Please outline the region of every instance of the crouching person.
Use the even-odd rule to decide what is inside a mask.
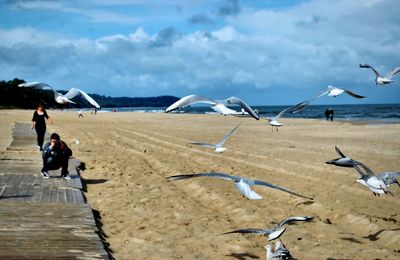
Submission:
[[[71,179],[68,170],[68,164],[69,158],[72,154],[71,149],[62,141],[57,133],[53,133],[50,138],[50,142],[47,143],[44,147],[42,155],[43,161],[43,167],[41,171],[43,178],[49,178],[48,170],[56,170],[61,168],[61,177],[67,179]]]

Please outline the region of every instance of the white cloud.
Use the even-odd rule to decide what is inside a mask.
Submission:
[[[179,27],[164,25],[158,34],[150,33],[143,27],[134,27],[131,33],[120,33],[105,35],[94,40],[82,38],[72,39],[29,27],[9,29],[0,29],[0,68],[4,79],[18,77],[28,80],[42,81],[63,89],[73,86],[81,87],[90,92],[115,96],[144,96],[170,94],[181,96],[194,93],[202,94],[217,98],[229,95],[245,95],[252,103],[293,103],[310,96],[330,84],[355,90],[367,96],[370,88],[374,88],[372,72],[357,68],[360,62],[370,63],[383,71],[400,64],[400,55],[397,51],[400,46],[399,16],[400,6],[394,1],[372,1],[311,1],[289,9],[279,10],[257,10],[243,7],[239,15],[229,18],[229,22],[212,31],[203,30],[182,32]],[[293,95],[286,100],[278,100],[268,93],[285,93],[289,90],[302,96]],[[399,95],[390,96],[390,100],[400,99]],[[373,97],[380,102],[386,97]],[[384,10],[388,15],[380,15]],[[133,19],[126,23],[136,23]]]

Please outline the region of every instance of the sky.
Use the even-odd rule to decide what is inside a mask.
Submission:
[[[74,86],[87,92],[116,97],[120,96],[139,97],[170,95],[181,97],[195,93],[218,100],[237,95],[251,105],[286,105],[295,104],[314,96],[324,90],[330,85],[347,89],[367,97],[360,101],[345,95],[320,98],[315,104],[345,104],[400,103],[400,72],[393,84],[384,87],[375,85],[373,72],[369,69],[358,68],[360,63],[368,63],[384,75],[392,68],[400,65],[400,0],[247,0],[148,0],[0,0],[0,80],[10,80],[15,78],[46,83],[60,90],[67,90]]]

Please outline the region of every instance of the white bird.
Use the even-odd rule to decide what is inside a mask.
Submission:
[[[251,189],[251,186],[258,185],[280,190],[296,196],[297,196],[311,200],[313,200],[312,198],[304,196],[286,189],[270,183],[258,180],[248,179],[243,177],[231,175],[223,173],[218,173],[213,172],[209,173],[189,174],[180,175],[176,175],[167,177],[167,179],[180,180],[197,177],[204,177],[217,178],[230,181],[233,181],[236,187],[242,195],[249,199],[254,200],[262,199],[262,197]]]
[[[326,88],[328,89],[317,97],[317,98],[322,96],[324,95],[331,96],[335,97],[343,93],[345,93],[355,98],[360,99],[364,98],[366,97],[356,94],[355,93],[348,90],[339,88],[330,85]]]
[[[248,113],[253,117],[259,121],[259,117],[255,111],[241,99],[237,97],[232,97],[222,100],[212,100],[208,98],[197,95],[193,95],[185,96],[168,107],[165,111],[167,113],[176,110],[198,103],[204,103],[210,105],[216,111],[226,115],[232,113],[233,110],[227,108],[225,105],[239,105]],[[220,106],[221,103],[224,106]],[[235,113],[236,115],[236,110]]]
[[[76,88],[72,88],[64,95],[58,92],[52,87],[49,85],[45,83],[35,82],[26,82],[28,83],[24,83],[17,85],[20,87],[30,87],[43,89],[47,89],[51,90],[54,94],[55,101],[60,104],[64,104],[71,103],[76,104],[71,99],[79,95],[82,95],[90,104],[98,109],[100,109],[100,105],[92,98],[82,90]]]
[[[297,113],[303,110],[304,109],[312,102],[316,99],[325,95],[335,97],[343,93],[345,93],[353,97],[360,99],[365,98],[365,97],[354,93],[348,90],[335,87],[331,86],[328,86],[326,90],[310,99],[309,99],[287,108],[279,112],[276,116],[272,117],[267,117],[268,123],[272,128],[272,132],[274,126],[276,127],[276,131],[278,131],[278,127],[282,126],[283,124],[278,121],[278,118],[282,116],[286,113]]]
[[[269,126],[270,124],[273,132],[273,128],[275,125],[276,131],[278,131],[278,127],[284,125],[277,120],[286,113],[296,113],[304,109],[311,101],[307,100],[290,107],[286,108],[278,113],[276,116],[272,117],[268,117],[264,118],[268,121]]]
[[[286,219],[283,220],[274,227],[270,229],[248,228],[243,229],[239,229],[224,233],[223,235],[235,233],[250,234],[257,234],[266,236],[268,241],[271,241],[277,239],[285,232],[286,228],[282,226],[290,223],[302,221],[309,221],[313,219],[313,217],[311,216],[302,216],[300,217],[290,217]]]
[[[216,144],[212,144],[201,142],[192,142],[191,144],[197,145],[214,148],[215,150],[215,152],[220,153],[224,152],[227,148],[223,147],[223,145],[230,137],[240,125],[239,123],[238,125],[225,134],[223,138]]]
[[[359,162],[354,160],[349,157],[348,157],[341,152],[337,146],[335,146],[335,150],[340,157],[326,162],[326,164],[331,164],[336,166],[343,167],[353,168],[355,164],[357,165],[362,164]]]
[[[266,259],[269,260],[289,260],[294,259],[287,248],[278,240],[275,243],[275,248],[273,251],[271,245],[267,244],[265,247],[266,251]]]
[[[376,69],[371,66],[367,64],[359,64],[359,67],[362,68],[369,68],[374,72],[376,77],[375,80],[376,85],[385,85],[393,82],[395,81],[391,79],[399,72],[400,72],[400,66],[393,68],[385,75],[387,76],[382,76]]]
[[[375,174],[369,167],[362,163],[344,155],[336,146],[335,148],[336,152],[342,157],[335,159],[326,162],[326,163],[335,165],[341,167],[352,167],[360,174],[360,178],[355,181],[365,186],[375,195],[377,195],[389,193],[393,195],[385,182],[382,178],[378,178]]]

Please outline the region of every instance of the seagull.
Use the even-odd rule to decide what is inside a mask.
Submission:
[[[259,120],[259,117],[255,111],[241,99],[237,97],[232,97],[222,100],[214,100],[194,94],[194,95],[185,96],[168,107],[164,112],[168,113],[172,111],[181,109],[188,106],[198,103],[204,103],[212,106],[210,107],[219,113],[226,114],[231,114],[233,110],[227,108],[225,105],[237,105],[241,106],[244,110],[257,120]]]
[[[382,178],[378,178],[375,174],[369,167],[362,163],[344,155],[336,146],[335,148],[336,152],[342,157],[325,162],[328,164],[332,164],[336,166],[343,167],[352,167],[360,174],[360,178],[355,181],[357,182],[369,188],[369,189],[375,196],[377,195],[389,193],[393,195],[385,182]],[[390,178],[388,176],[388,181]]]
[[[335,150],[338,154],[340,157],[326,162],[326,164],[331,164],[336,166],[343,167],[353,168],[355,164],[358,165],[362,164],[361,163],[352,159],[349,157],[348,157],[341,152],[337,146],[335,146]]]
[[[290,223],[302,221],[309,221],[313,219],[313,216],[301,216],[299,217],[290,217],[286,219],[283,220],[274,227],[270,229],[248,228],[243,229],[239,229],[224,233],[223,235],[228,234],[237,233],[248,234],[250,233],[263,235],[267,237],[267,241],[271,241],[277,239],[285,232],[286,228],[282,226]]]
[[[282,116],[286,113],[296,113],[304,109],[311,101],[310,101],[307,100],[302,102],[287,108],[286,108],[278,113],[276,116],[272,117],[267,117],[264,119],[268,120],[268,124],[271,125],[273,132],[273,128],[275,125],[276,131],[278,131],[278,127],[282,126],[283,124],[279,122],[278,123],[278,118]]]
[[[348,90],[338,88],[330,85],[331,86],[328,86],[326,90],[310,99],[309,99],[287,108],[279,112],[276,116],[272,117],[267,117],[268,123],[272,128],[272,132],[274,126],[276,127],[276,131],[278,131],[278,127],[282,126],[283,124],[279,122],[278,123],[278,118],[282,116],[286,113],[293,113],[291,114],[297,113],[303,110],[304,109],[312,102],[316,99],[325,95],[335,97],[343,93],[345,93],[353,97],[360,99],[365,98],[365,97],[354,93]]]
[[[273,252],[271,245],[267,244],[265,247],[266,251],[266,259],[269,260],[289,260],[294,259],[292,255],[291,255],[289,251],[284,245],[281,241],[277,240],[275,243],[275,249]]]
[[[202,177],[217,178],[230,181],[233,181],[236,187],[243,196],[249,199],[254,200],[262,199],[262,197],[251,189],[251,186],[258,185],[280,190],[296,196],[297,196],[311,200],[314,198],[307,197],[270,183],[258,180],[248,179],[243,177],[231,175],[224,173],[209,172],[211,173],[186,174],[182,175],[176,175],[167,177],[167,179],[179,180],[197,177]]]
[[[376,69],[371,66],[367,64],[359,64],[359,67],[362,68],[368,68],[372,69],[376,76],[375,81],[376,85],[385,85],[394,82],[392,79],[399,71],[400,73],[400,66],[393,68],[389,71],[385,77],[381,75],[380,74]]]
[[[205,143],[199,142],[192,142],[191,144],[197,145],[214,148],[215,150],[215,152],[220,153],[224,152],[227,148],[222,147],[223,145],[230,137],[240,125],[239,123],[238,125],[225,134],[225,136],[218,142],[220,143],[214,144]]]
[[[95,107],[100,110],[100,107],[98,103],[82,90],[76,88],[72,88],[64,95],[58,92],[52,87],[49,85],[45,83],[35,82],[26,82],[28,83],[24,83],[17,85],[20,87],[30,87],[42,89],[50,89],[54,94],[55,101],[60,104],[65,104],[70,103],[77,104],[70,99],[74,98],[76,96],[81,95],[94,107]]]
[[[325,95],[329,96],[333,96],[334,98],[339,95],[343,93],[345,93],[353,97],[358,99],[362,99],[366,97],[354,93],[348,90],[335,87],[331,85],[330,85],[326,88],[328,89],[317,97],[319,97]]]

